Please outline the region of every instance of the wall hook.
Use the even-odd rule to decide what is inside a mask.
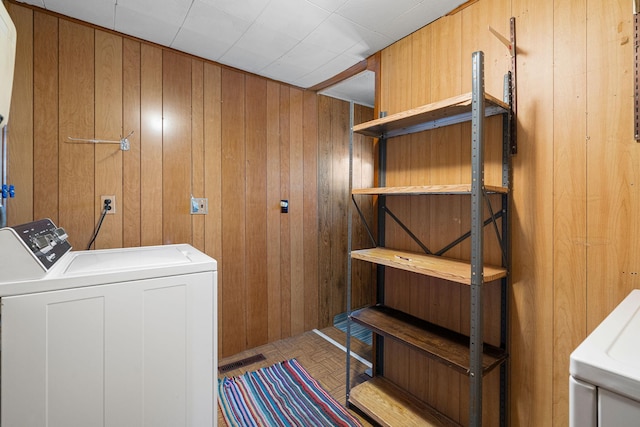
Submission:
[[[123,151],[130,151],[130,143],[128,139],[135,131],[131,131],[127,136],[116,141],[116,140],[89,139],[79,138],[68,137],[69,141],[77,142],[96,143],[94,144],[101,143],[113,143],[120,144],[120,149]]]

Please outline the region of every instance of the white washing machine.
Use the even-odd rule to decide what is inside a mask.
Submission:
[[[47,219],[0,230],[0,360],[0,425],[7,427],[53,427],[132,426],[167,427],[186,426],[199,427],[217,425],[216,383],[217,379],[217,265],[215,260],[186,244],[88,251],[71,251],[65,231]]]
[[[640,290],[633,290],[610,314],[576,349],[570,356],[570,427],[628,427],[640,425]]]

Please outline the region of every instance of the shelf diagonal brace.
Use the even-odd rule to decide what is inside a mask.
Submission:
[[[471,235],[471,231],[468,231],[462,235],[433,254],[437,256],[441,256],[462,242],[468,239]],[[498,211],[496,214],[484,220],[483,227],[487,226],[491,223],[504,216],[504,211]]]
[[[410,237],[416,242],[427,255],[431,255],[433,254],[424,243],[422,243],[418,237],[392,212],[387,206],[384,206],[383,209],[407,234]]]
[[[502,236],[499,230],[497,225],[496,218],[489,196],[487,193],[485,188],[482,189],[484,198],[488,207],[494,230],[496,236],[500,247],[504,265],[507,265],[507,257],[505,245],[504,245]]]
[[[354,195],[352,195],[352,200],[358,214],[364,226],[373,245],[374,246],[378,246],[376,241],[373,235],[373,233],[367,221],[356,200]]]

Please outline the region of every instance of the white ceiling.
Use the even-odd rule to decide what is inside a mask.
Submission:
[[[229,66],[304,88],[309,88],[333,77],[369,56],[451,11],[466,0],[17,0],[122,33],[182,51]]]

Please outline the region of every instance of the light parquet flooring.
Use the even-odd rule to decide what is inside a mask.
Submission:
[[[309,331],[297,336],[285,339],[248,350],[218,361],[220,366],[262,353],[266,359],[219,375],[219,378],[237,376],[249,371],[253,371],[286,360],[296,358],[301,364],[322,386],[335,399],[341,404],[345,406],[346,396],[346,353],[313,331]],[[364,364],[351,357],[352,386],[363,381],[367,378],[364,373],[367,368]],[[371,347],[355,339],[352,342],[352,351],[367,360],[371,360]],[[320,331],[340,344],[345,346],[345,333],[333,327],[328,327]],[[373,425],[352,410],[352,414],[359,418],[363,426],[368,427]],[[218,426],[222,427],[227,426],[218,407]]]

